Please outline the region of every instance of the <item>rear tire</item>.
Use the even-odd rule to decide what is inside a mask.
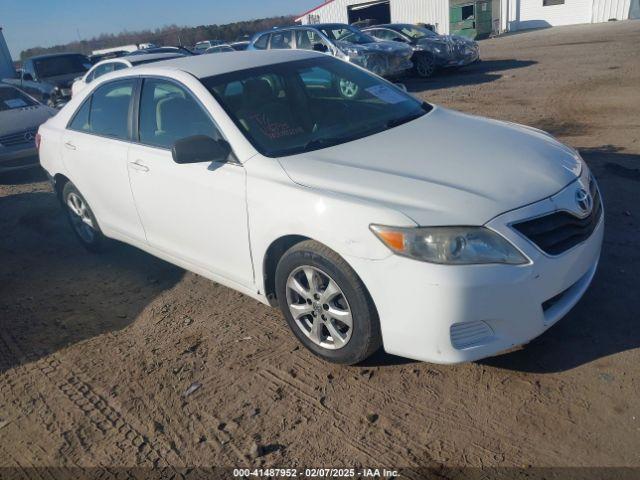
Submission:
[[[63,186],[62,199],[63,206],[69,222],[75,235],[83,246],[89,251],[95,253],[103,251],[107,243],[107,239],[100,230],[98,223],[94,215],[87,202],[76,187],[70,181]]]
[[[351,365],[361,362],[378,350],[382,342],[377,312],[366,288],[353,269],[334,251],[316,241],[308,240],[295,245],[284,254],[277,265],[275,283],[279,305],[293,333],[303,345],[313,353],[329,362]]]

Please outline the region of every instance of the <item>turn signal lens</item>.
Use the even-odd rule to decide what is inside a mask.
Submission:
[[[373,230],[378,236],[387,246],[393,250],[400,251],[404,249],[404,235],[402,232],[387,230],[381,230],[377,231]]]
[[[35,138],[35,143],[36,149],[40,150],[41,139],[41,135],[38,133],[36,133]]]

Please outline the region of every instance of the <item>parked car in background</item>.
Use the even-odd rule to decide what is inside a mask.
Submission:
[[[223,62],[213,55],[186,57],[114,72],[99,79],[41,127],[40,157],[78,240],[91,251],[99,251],[108,237],[121,240],[268,304],[279,305],[294,335],[312,352],[329,361],[353,365],[383,346],[388,353],[441,364],[477,360],[528,342],[552,326],[579,301],[596,273],[604,231],[604,214],[597,183],[580,154],[538,129],[461,113],[420,101],[378,76],[336,58],[310,51],[229,52]],[[343,99],[335,89],[343,78],[357,86],[358,95]],[[328,77],[334,80],[320,85],[316,79]]]
[[[480,57],[478,43],[465,37],[454,35],[439,35],[425,26],[406,24],[386,24],[364,28],[364,32],[380,40],[400,42],[410,46],[414,52],[412,59],[414,66],[415,73],[422,78],[429,78],[438,68],[461,67],[479,61]]]
[[[180,46],[165,46],[161,47],[154,47],[143,49],[138,50],[129,54],[130,55],[139,55],[159,53],[172,53],[181,54],[184,56],[190,56],[195,54],[192,51],[184,47]]]
[[[314,50],[322,53],[326,53],[363,67],[379,75],[387,77],[402,75],[413,66],[411,59],[413,51],[409,46],[396,42],[378,41],[355,27],[344,24],[315,24],[300,26],[279,28],[256,34],[253,38],[249,48],[257,50],[274,49],[291,49]]]
[[[0,83],[0,174],[12,171],[28,168],[39,165],[38,154],[36,147],[36,136],[38,127],[44,122],[56,114],[57,110],[40,103],[34,98],[12,85]]]
[[[76,79],[72,85],[72,96],[83,90],[86,86],[96,79],[108,73],[119,70],[133,67],[139,65],[186,56],[181,53],[154,53],[152,54],[131,54],[124,57],[120,57],[115,59],[105,60],[95,65],[83,76]]]
[[[235,52],[234,48],[227,44],[220,44],[222,45],[218,45],[211,47],[210,47],[203,53],[208,54],[214,53]]]
[[[239,51],[243,51],[248,49],[250,42],[249,40],[241,40],[243,41],[239,41],[233,42],[229,44],[234,50]]]
[[[89,59],[84,55],[73,53],[63,53],[38,56],[24,60],[19,79],[5,79],[4,81],[18,87],[41,102],[51,107],[61,108],[71,97],[71,86],[75,78],[85,73],[92,65]]]
[[[88,56],[88,57],[92,64],[96,65],[95,64],[103,60],[121,57],[130,54],[130,52],[123,50],[119,51],[111,52],[100,54],[93,54]]]
[[[226,43],[220,40],[207,40],[205,41],[201,41],[196,43],[193,49],[193,53],[198,54],[206,53],[205,52],[208,48]]]

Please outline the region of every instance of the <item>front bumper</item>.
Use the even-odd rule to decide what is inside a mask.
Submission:
[[[501,215],[486,225],[510,239],[532,262],[519,266],[497,265],[447,266],[421,262],[393,255],[383,260],[376,261],[348,258],[369,290],[379,312],[384,349],[389,353],[418,360],[445,364],[476,360],[494,355],[531,341],[553,325],[571,310],[587,289],[597,269],[604,231],[604,214],[595,230],[587,240],[556,257],[549,257],[508,225],[515,221],[547,213],[555,208],[550,198],[541,202]]]
[[[38,152],[34,145],[26,148],[0,148],[0,173],[3,173],[25,169],[34,167],[39,165],[39,161]]]
[[[473,49],[461,54],[454,55],[451,57],[445,58],[441,58],[439,62],[439,66],[444,68],[451,67],[459,67],[469,65],[476,62],[480,60],[479,49]]]

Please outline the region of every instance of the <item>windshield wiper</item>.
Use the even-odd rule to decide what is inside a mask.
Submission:
[[[315,150],[316,149],[324,148],[338,144],[345,141],[348,141],[348,137],[330,137],[326,138],[319,138],[308,141],[303,147],[303,151]]]
[[[390,129],[401,125],[407,123],[420,117],[426,113],[423,111],[412,114],[405,117],[397,118],[389,120],[385,125],[387,129]]]

